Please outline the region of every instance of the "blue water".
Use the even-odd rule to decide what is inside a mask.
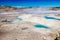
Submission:
[[[60,20],[60,18],[56,18],[56,20]]]
[[[43,16],[47,19],[58,20],[60,20],[60,18],[56,18],[49,16]]]
[[[7,22],[14,22],[14,20],[7,20]]]
[[[48,28],[50,27],[40,24],[35,24],[33,25],[37,28]]]
[[[17,18],[17,20],[22,21],[24,19],[20,18]]]
[[[16,20],[7,20],[7,22],[14,22]],[[16,18],[17,20],[22,21],[24,19],[20,18]]]
[[[60,0],[0,0],[0,5],[4,5],[11,6],[27,6],[25,7],[30,6],[60,6]]]

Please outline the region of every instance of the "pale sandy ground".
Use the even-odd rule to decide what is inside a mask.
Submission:
[[[58,34],[59,32],[60,34],[60,21],[58,20],[48,20],[43,17],[46,16],[46,15],[55,17],[59,18],[60,16],[58,16],[54,14],[23,14],[19,16],[18,17],[18,18],[22,18],[23,20],[22,21],[16,20],[13,21],[15,22],[9,23],[4,22],[0,23],[0,40],[55,40]],[[37,23],[39,23],[47,26],[51,28],[52,29],[39,28],[34,27],[34,25],[32,25]]]

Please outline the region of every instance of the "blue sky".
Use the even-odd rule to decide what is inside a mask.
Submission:
[[[60,6],[60,0],[0,0],[0,5],[4,5],[11,6]]]

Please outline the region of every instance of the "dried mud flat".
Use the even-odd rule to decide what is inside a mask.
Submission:
[[[14,22],[10,23],[9,22],[0,22],[0,40],[55,40],[59,33],[60,33],[60,25],[59,24],[60,24],[60,20],[51,20],[51,21],[50,20],[46,20],[44,17],[45,16],[48,15],[48,16],[58,17],[59,18],[60,17],[60,14],[34,14],[32,15],[32,14],[22,14],[22,15],[20,15],[19,17],[22,17],[23,19],[22,21],[16,20]],[[35,28],[33,24],[36,24],[36,23],[42,23],[43,25],[46,25],[49,26],[51,29],[45,29],[45,28],[36,28],[36,27]],[[38,18],[38,19],[37,18]],[[37,20],[36,19],[37,19]]]

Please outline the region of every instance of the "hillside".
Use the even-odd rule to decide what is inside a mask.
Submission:
[[[17,8],[9,6],[0,6],[0,12],[3,12],[1,11],[6,12],[12,11],[11,12],[16,10]]]

